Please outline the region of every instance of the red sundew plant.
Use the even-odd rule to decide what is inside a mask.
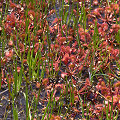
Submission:
[[[8,44],[9,46],[13,46],[13,41],[11,39]]]
[[[30,118],[46,120],[48,119],[52,120],[73,119],[92,119],[96,120],[109,119],[118,119],[120,107],[120,88],[119,75],[115,72],[119,70],[120,46],[118,37],[120,28],[119,21],[119,9],[120,3],[117,1],[111,2],[106,0],[104,1],[92,0],[94,1],[86,0],[88,1],[75,0],[71,1],[67,0],[63,1],[48,1],[50,0],[21,1],[14,3],[10,0],[8,3],[10,12],[5,14],[3,19],[0,23],[2,23],[0,33],[1,34],[0,41],[2,53],[0,58],[1,76],[1,88],[5,84],[7,84],[9,93],[9,97],[11,101],[13,109],[13,118],[18,120],[18,113],[21,113],[20,108],[15,104],[19,103],[17,100],[20,95],[24,96],[26,104],[25,106],[26,110],[21,116],[26,112],[25,118],[30,120]],[[4,4],[2,0],[0,4]]]
[[[13,50],[8,50],[10,51],[6,51],[5,56],[9,58],[11,58],[13,55]]]

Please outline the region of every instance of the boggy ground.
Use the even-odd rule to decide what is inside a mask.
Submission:
[[[103,1],[95,0],[92,1],[88,0],[84,1],[74,0],[67,0],[51,1],[47,0],[25,1],[6,1],[2,0],[0,3],[1,18],[0,23],[0,51],[1,59],[0,61],[1,71],[0,110],[0,119],[15,119],[25,120],[29,119],[56,120],[76,120],[80,119],[93,120],[120,119],[119,111],[120,109],[120,71],[119,73],[120,65],[120,53],[119,55],[120,47],[120,24],[119,13],[120,2],[115,0],[111,1],[101,0]]]

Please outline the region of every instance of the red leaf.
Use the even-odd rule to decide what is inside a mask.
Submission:
[[[59,88],[63,89],[64,85],[65,84],[57,84],[56,83],[55,88]]]
[[[20,52],[24,52],[24,44],[20,43],[19,44]]]
[[[91,86],[90,83],[89,78],[86,78],[86,82],[85,85],[87,86]]]
[[[7,57],[3,57],[2,59],[1,57],[1,65],[4,66],[7,61]]]
[[[75,64],[74,63],[70,63],[69,66],[69,68],[74,68],[75,66]]]
[[[62,61],[67,65],[68,62],[70,58],[68,53],[66,53],[63,58]]]
[[[13,46],[13,41],[11,39],[8,44],[9,46]]]
[[[84,90],[85,92],[85,90],[87,86],[86,85],[78,91],[80,95]]]
[[[55,11],[53,8],[50,12],[49,10],[49,13],[48,18],[51,14],[55,13]]]
[[[42,81],[42,84],[46,86],[49,82],[49,79],[48,78],[44,78]]]
[[[86,44],[83,44],[83,47],[87,47],[88,49],[88,44],[84,43]]]
[[[59,67],[58,62],[56,62],[54,63],[53,64],[56,72],[57,71],[59,70]]]
[[[32,14],[32,17],[35,17],[35,12],[33,10],[29,10],[28,12],[28,16],[31,16]]]
[[[98,8],[97,8],[93,10],[93,14],[97,16],[101,17],[101,15]]]
[[[68,3],[68,0],[65,0],[65,3]]]
[[[115,57],[119,55],[119,49],[114,49],[114,55]]]
[[[72,41],[73,39],[73,37],[71,36],[69,36],[67,37],[69,41]]]
[[[83,65],[79,65],[81,66],[77,69],[80,71],[83,69]]]
[[[37,35],[41,35],[43,32],[42,28],[41,30],[40,28],[37,32]]]
[[[66,37],[59,37],[58,40],[59,43],[62,44],[66,41]]]
[[[108,24],[104,22],[102,25],[104,31],[108,30]]]
[[[76,83],[76,79],[75,81],[72,77],[72,81],[75,86]]]
[[[10,7],[13,8],[17,8],[17,5],[10,0],[9,3],[10,3]]]
[[[50,33],[54,33],[54,29],[53,28],[49,26]]]
[[[36,84],[36,88],[40,88],[40,84],[41,85],[38,81]]]
[[[58,22],[58,18],[55,18],[53,22],[51,23],[53,24],[57,22]]]
[[[56,116],[55,115],[54,120],[60,120],[62,119],[58,116]],[[51,120],[52,120],[52,119],[51,118]]]
[[[10,50],[6,52],[5,55],[6,57],[10,57],[10,59],[13,55],[13,50]]]
[[[120,89],[120,82],[119,80],[116,84],[115,82],[115,87],[119,87]]]
[[[70,46],[66,46],[65,51],[67,53],[71,53],[72,52],[72,48],[71,50]]]
[[[73,62],[74,63],[76,59],[76,56],[75,55],[71,55],[70,58],[72,63]]]
[[[61,76],[64,80],[65,76],[67,76],[69,74],[67,73],[63,73],[65,72],[61,73]]]
[[[98,0],[94,0],[93,3],[93,5],[96,5],[94,6],[98,5]]]
[[[21,69],[21,67],[17,67],[17,72],[19,73]]]

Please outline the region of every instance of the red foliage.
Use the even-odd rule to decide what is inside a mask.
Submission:
[[[119,80],[116,84],[115,82],[115,87],[116,87],[120,88],[120,82]]]
[[[42,81],[42,84],[45,86],[47,86],[49,82],[49,79],[48,78],[44,78]]]
[[[58,38],[58,42],[61,46],[62,43],[63,45],[66,40],[66,37],[60,37]]]
[[[62,61],[65,62],[63,63],[67,65],[68,63],[70,58],[68,53],[65,53],[65,54],[62,59]]]
[[[37,32],[37,35],[41,35],[43,32],[42,28],[41,30],[40,28]]]
[[[73,108],[73,116],[77,114],[77,113],[81,115],[80,105],[78,105],[79,99],[78,93],[79,93],[83,103],[83,108],[85,111],[87,106],[86,101],[92,101],[89,108],[90,113],[84,113],[85,116],[89,115],[90,119],[96,119],[101,115],[103,110],[103,117],[106,113],[105,108],[103,101],[99,101],[99,96],[105,99],[105,103],[108,108],[108,101],[110,102],[109,107],[109,113],[111,109],[112,96],[113,98],[113,106],[112,111],[114,111],[116,106],[120,110],[120,82],[118,81],[113,85],[112,85],[114,78],[119,79],[115,74],[117,68],[118,70],[120,61],[119,58],[119,42],[120,41],[116,40],[118,31],[120,29],[119,20],[119,2],[112,3],[112,1],[108,7],[107,2],[103,1],[101,6],[105,6],[100,8],[100,4],[98,0],[93,0],[92,5],[92,9],[88,8],[90,0],[85,1],[86,26],[84,26],[84,15],[76,10],[76,7],[73,8],[73,12],[75,16],[74,20],[82,22],[80,24],[76,25],[73,20],[73,24],[69,25],[64,22],[61,18],[55,18],[53,21],[51,26],[49,26],[49,19],[51,15],[55,13],[55,9],[49,10],[49,9],[47,0],[45,2],[36,0],[32,3],[30,1],[28,6],[24,2],[18,5],[9,0],[11,13],[4,18],[6,19],[1,22],[4,27],[6,37],[8,41],[7,49],[4,57],[4,53],[2,52],[1,64],[2,68],[2,81],[7,84],[6,79],[5,72],[7,72],[9,68],[8,64],[14,61],[13,58],[14,53],[13,44],[15,47],[15,52],[19,55],[25,51],[25,55],[19,57],[23,59],[23,66],[26,73],[30,71],[27,64],[27,55],[29,51],[33,59],[37,57],[36,61],[36,65],[40,64],[39,68],[32,66],[37,75],[39,70],[36,69],[41,69],[45,68],[45,77],[42,81],[42,86],[47,94],[46,100],[41,101],[47,101],[51,97],[51,93],[53,90],[53,96],[51,100],[55,99],[57,105],[59,100],[63,100],[63,109],[68,102]],[[71,9],[71,4],[78,2],[79,11],[84,10],[80,7],[85,5],[82,0],[71,0],[69,5]],[[58,120],[62,119],[59,116],[51,115],[51,120]],[[9,75],[8,76],[9,83],[14,82],[13,76]],[[36,88],[40,89],[41,84],[36,81]],[[75,100],[68,100],[69,95],[73,96]],[[21,69],[18,65],[17,67],[18,76]],[[68,86],[63,82],[66,77]],[[60,91],[62,96],[55,95]],[[28,14],[26,17],[26,8],[28,8]],[[38,4],[39,10],[34,9]],[[90,82],[91,77],[93,77],[93,83]],[[94,35],[96,35],[95,42],[93,41]],[[18,60],[18,56],[16,56],[16,53],[14,58]],[[95,29],[95,21],[98,23]],[[33,93],[37,99],[37,93]],[[2,33],[3,28],[1,27],[0,33]],[[48,44],[49,39],[51,44],[49,46]],[[105,80],[102,78],[105,73]],[[94,83],[97,78],[98,82]],[[68,95],[64,96],[65,93],[68,93]],[[68,0],[64,1],[68,4]],[[53,63],[53,71],[52,69],[52,61]],[[54,74],[50,74],[52,70]],[[84,102],[83,96],[86,98]],[[49,28],[49,33],[46,32]],[[50,79],[54,79],[55,78],[54,82]],[[117,64],[113,65],[115,61]],[[65,11],[66,7],[62,10]],[[70,113],[68,110],[68,116]],[[79,14],[83,17],[78,16]],[[61,14],[64,15],[64,12]],[[4,40],[4,36],[2,39]],[[28,22],[28,29],[27,27]],[[30,75],[26,76],[29,77]]]
[[[92,86],[90,84],[89,78],[86,78],[86,81],[84,87],[83,85],[83,89],[82,87],[78,92],[79,94],[83,94],[84,91],[88,89],[88,87]]]
[[[93,5],[97,6],[98,4],[98,0],[94,0],[93,3]]]
[[[61,77],[64,78],[66,78],[64,77],[68,75],[68,73],[61,73]]]
[[[17,72],[19,73],[21,69],[21,67],[17,67]]]
[[[13,41],[11,39],[8,44],[9,46],[13,46]]]
[[[6,51],[5,56],[11,58],[13,55],[13,49],[12,49],[8,51]]]
[[[20,52],[23,53],[25,49],[23,44],[21,43],[19,43]]]
[[[10,0],[9,3],[10,3],[10,7],[13,8],[17,8],[17,5]]]

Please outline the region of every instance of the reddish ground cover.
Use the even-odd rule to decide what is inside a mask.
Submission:
[[[15,105],[21,106],[17,109],[23,117],[22,120],[26,118],[25,110],[26,106],[24,97],[21,96],[25,91],[25,86],[27,83],[28,87],[29,103],[32,104],[33,97],[38,100],[37,111],[34,111],[34,105],[31,109],[31,113],[39,114],[36,118],[34,115],[34,119],[38,118],[41,119],[49,101],[56,102],[52,109],[52,114],[49,120],[59,120],[64,119],[68,120],[85,118],[92,120],[106,119],[106,114],[110,120],[118,116],[119,120],[120,100],[120,78],[119,74],[120,62],[120,48],[120,20],[119,13],[120,2],[115,1],[111,3],[105,0],[102,1],[96,0],[91,1],[87,0],[83,2],[80,0],[70,0],[72,1],[65,0],[65,3],[62,15],[65,16],[67,9],[69,14],[66,19],[68,22],[71,13],[74,16],[75,20],[70,20],[69,24],[63,21],[63,17],[55,15],[60,12],[60,1],[54,5],[59,6],[59,11],[56,7],[57,13],[52,7],[54,3],[48,1],[36,0],[34,3],[30,2],[27,4],[24,2],[14,3],[10,0],[9,3],[9,8],[10,12],[2,20],[0,28],[1,40],[6,39],[7,43],[4,50],[1,54],[1,79],[2,77],[1,99],[5,99],[2,96],[2,91],[8,88],[8,92],[9,100],[12,100],[10,94],[14,87],[15,79],[14,71],[17,71],[18,76],[22,76],[21,86],[18,93],[15,96]],[[13,109],[11,105],[7,103],[8,108],[3,109],[4,106],[0,107],[3,111],[0,117],[6,117],[6,112]],[[44,119],[48,119],[50,113],[49,110]],[[4,0],[0,2],[0,3],[1,9],[4,4]],[[3,45],[2,40],[0,45]],[[8,113],[8,118],[11,116]],[[0,9],[4,13],[4,10]],[[69,11],[67,8],[69,6]],[[80,13],[81,11],[85,13]],[[80,14],[82,18],[80,19]],[[20,74],[22,70],[22,75]]]

